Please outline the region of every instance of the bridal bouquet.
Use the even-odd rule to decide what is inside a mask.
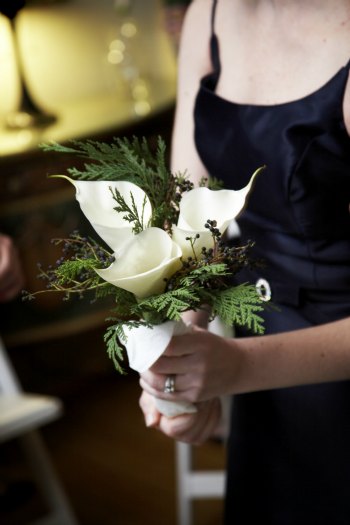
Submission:
[[[116,139],[110,144],[93,141],[75,141],[68,147],[55,143],[42,146],[44,150],[76,155],[85,159],[84,167],[67,169],[68,175],[52,175],[64,178],[75,186],[76,196],[82,211],[101,240],[84,237],[75,231],[66,239],[54,239],[55,243],[62,246],[62,256],[52,268],[40,270],[40,277],[47,281],[46,291],[63,292],[67,300],[74,294],[83,296],[85,292],[92,291],[96,300],[109,296],[111,301],[110,315],[104,338],[108,353],[119,371],[123,371],[122,363],[127,352],[129,366],[139,372],[146,370],[160,357],[174,334],[184,333],[188,329],[181,320],[182,313],[189,310],[208,309],[212,318],[219,316],[226,325],[242,325],[256,333],[263,333],[263,320],[259,314],[263,309],[263,304],[253,285],[247,283],[234,287],[231,277],[249,264],[249,250],[253,243],[238,247],[228,246],[223,237],[230,223],[241,211],[259,169],[252,176],[248,186],[237,191],[214,188],[215,181],[204,180],[195,188],[185,173],[171,173],[167,166],[164,142],[159,137],[156,151],[152,152],[146,140]],[[190,411],[194,407],[182,406],[179,411]],[[174,411],[163,408],[167,414],[176,415]],[[33,298],[38,292],[31,294],[26,292],[28,298]]]

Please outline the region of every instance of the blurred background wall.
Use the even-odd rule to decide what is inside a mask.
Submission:
[[[21,252],[29,289],[34,290],[43,286],[37,279],[37,263],[47,264],[56,260],[58,254],[50,242],[51,238],[64,237],[76,228],[88,228],[74,200],[74,190],[59,182],[47,181],[47,173],[62,173],[73,159],[42,153],[38,144],[53,140],[64,143],[70,140],[85,138],[108,141],[115,136],[145,136],[151,143],[161,134],[169,144],[176,88],[176,32],[181,24],[181,16],[170,20],[174,9],[160,0],[38,0],[15,0],[10,6],[4,1],[0,24],[0,230],[14,237]],[[89,305],[62,305],[61,299],[43,295],[37,302],[23,304],[21,299],[1,310],[0,329],[8,345],[12,346],[80,330],[102,321],[104,314],[92,313]]]
[[[153,146],[159,134],[165,139],[169,147],[176,95],[177,49],[181,25],[188,2],[155,0],[0,0],[0,161],[0,231],[13,237],[18,247],[25,272],[27,290],[35,291],[43,287],[37,276],[37,263],[52,265],[61,254],[51,243],[52,238],[63,238],[77,228],[82,232],[91,233],[74,198],[74,189],[57,180],[47,180],[47,174],[64,173],[72,161],[69,157],[43,152],[38,144],[54,140],[65,144],[70,140],[86,138],[107,141],[119,136],[145,136]],[[64,302],[61,297],[46,294],[31,302],[22,302],[21,297],[0,306],[0,332],[20,380],[25,390],[62,397],[66,415],[43,430],[57,470],[81,525],[138,525],[147,521],[153,525],[176,524],[176,493],[173,443],[158,433],[146,429],[138,405],[139,388],[137,375],[118,376],[106,354],[102,338],[110,305],[76,301]],[[5,525],[21,525],[41,513],[41,503],[35,491],[19,492],[7,490],[22,480],[32,481],[15,442],[0,447],[0,524]],[[214,525],[220,522],[221,502],[200,502],[196,511],[196,525]],[[196,454],[201,462],[215,468],[223,462],[222,446],[213,442]]]

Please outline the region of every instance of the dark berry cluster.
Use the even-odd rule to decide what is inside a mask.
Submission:
[[[62,255],[56,261],[54,265],[49,265],[45,270],[40,263],[38,265],[39,273],[38,278],[46,282],[46,289],[50,291],[56,291],[65,292],[64,300],[69,299],[71,293],[75,293],[82,297],[84,292],[95,289],[97,285],[98,278],[94,268],[107,268],[114,260],[114,256],[92,239],[81,235],[75,231],[68,238],[62,239],[53,239],[51,242],[56,246],[60,246],[62,250]],[[37,294],[24,293],[24,298],[31,299]]]
[[[114,261],[114,257],[105,249],[94,240],[85,236],[81,236],[76,230],[66,239],[53,239],[51,242],[56,245],[61,244],[62,246],[62,255],[56,262],[57,267],[61,265],[68,260],[74,261],[75,260],[83,260],[94,259],[99,266],[105,267],[110,265]]]
[[[216,290],[225,288],[231,283],[231,277],[244,267],[251,264],[249,253],[253,243],[249,242],[244,246],[230,246],[224,239],[217,225],[217,221],[209,219],[205,222],[205,227],[211,234],[213,239],[213,243],[212,247],[203,246],[199,252],[195,249],[195,245],[200,237],[199,233],[185,238],[191,244],[193,251],[193,255],[182,260],[182,268],[173,276],[169,279],[165,279],[167,292],[177,289],[183,278],[187,276],[191,276],[191,283],[196,283],[203,288]],[[199,269],[210,266],[214,269],[212,273],[201,273]],[[223,273],[217,274],[215,268],[223,264],[227,268]]]
[[[204,225],[207,230],[208,228],[214,238],[218,241],[221,239],[221,233],[219,229],[217,227],[217,221],[208,219]]]
[[[184,179],[179,180],[178,178],[177,183],[177,185],[179,189],[182,193],[187,192],[193,189],[194,188],[194,184],[188,179],[182,178]]]
[[[182,198],[182,194],[187,192],[193,189],[194,188],[194,184],[188,179],[181,177],[182,178],[177,177],[176,179],[175,177],[176,186],[176,190],[174,198],[176,203],[178,204],[181,200]]]

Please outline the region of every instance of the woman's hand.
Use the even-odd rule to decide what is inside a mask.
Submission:
[[[198,327],[193,327],[192,333],[173,337],[168,347],[164,353],[149,370],[141,374],[140,381],[141,387],[153,396],[174,401],[186,401],[194,403],[206,401],[232,392],[235,379],[239,364],[239,352],[235,352],[233,341],[213,334]],[[168,375],[175,376],[175,393],[164,393],[165,380]]]
[[[141,375],[140,384],[145,390],[159,398],[177,401],[183,400],[195,403],[228,394],[235,394],[333,381],[350,380],[350,317],[341,320],[313,327],[270,335],[248,337],[236,339],[217,336],[197,327],[193,327],[193,332],[185,335],[173,337],[166,351],[150,369]],[[165,380],[168,375],[174,375],[175,391],[171,393],[163,393]]]
[[[219,425],[221,414],[221,404],[218,398],[206,401],[197,405],[198,411],[195,413],[182,415],[172,418],[168,418],[159,413],[156,408],[153,396],[144,391],[140,398],[140,406],[144,414],[146,425],[159,430],[167,436],[179,441],[181,441],[195,445],[198,445],[204,442],[214,434]]]
[[[5,302],[14,298],[20,291],[24,284],[24,280],[21,266],[17,250],[11,238],[5,235],[0,235],[0,302]]]

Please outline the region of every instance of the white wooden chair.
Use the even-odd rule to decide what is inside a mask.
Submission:
[[[175,450],[176,469],[177,481],[176,479],[177,491],[177,505],[178,525],[193,525],[193,511],[192,504],[194,500],[203,499],[219,499],[224,498],[226,478],[226,474],[224,470],[194,470],[192,459],[192,446],[185,443],[177,442]],[[227,337],[233,337],[233,330],[223,325],[220,319],[216,319],[209,324],[209,330],[213,333]],[[229,425],[229,419],[231,400],[230,398],[222,399],[223,405],[223,441],[227,437]]]
[[[225,472],[221,470],[193,470],[192,461],[192,447],[185,443],[176,442],[176,449],[177,490],[177,497],[178,525],[193,525],[193,501],[200,499],[212,499],[223,498],[225,486]]]
[[[34,525],[78,525],[63,490],[57,477],[44,443],[37,428],[59,417],[62,412],[61,401],[53,397],[24,393],[6,352],[4,344],[0,338],[0,445],[8,440],[17,438],[23,450],[27,461],[32,471],[34,478],[50,512],[42,518],[36,521]]]

